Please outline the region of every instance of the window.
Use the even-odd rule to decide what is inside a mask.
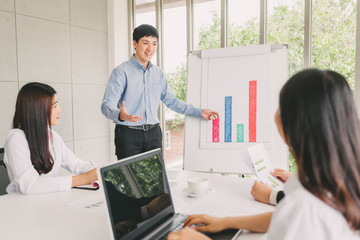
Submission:
[[[260,11],[260,1],[234,0],[229,0],[228,7],[228,11],[229,26],[228,24],[229,32],[229,47],[240,46],[254,45],[260,43],[260,19],[259,15]]]
[[[355,74],[355,58],[356,24],[356,0],[340,1],[317,0],[313,0],[312,27],[312,66],[322,69],[329,69],[337,71],[346,77],[346,78],[354,90]]]
[[[194,49],[203,49],[220,48],[221,44],[221,38],[220,40],[221,33],[220,10],[221,0],[212,0],[206,1],[196,0],[194,6]]]
[[[289,72],[289,76],[291,76],[295,73],[303,69],[304,49],[304,0],[289,0],[285,1],[277,0],[269,0],[268,3],[268,43],[273,44],[279,43],[288,44]]]
[[[153,26],[156,28],[155,8],[155,0],[135,0],[136,2],[136,9],[135,24],[134,28],[142,24],[148,24]],[[156,53],[152,58],[151,62],[156,65],[157,65],[157,60]]]
[[[155,15],[155,0],[146,0],[148,1],[140,0],[136,0],[136,10],[135,27],[140,25],[143,24],[149,24],[153,26],[156,26]]]
[[[166,142],[165,146],[166,144],[166,150],[169,150],[171,147],[170,143],[171,145],[171,138],[170,131],[167,131],[165,132],[166,138],[165,144]]]
[[[187,66],[187,52],[186,11],[186,1],[172,1],[172,3],[165,4],[164,7],[163,39],[164,40],[163,45],[164,49],[163,54],[164,59],[163,64],[163,69],[168,80],[169,84],[178,98],[183,101],[186,101],[186,88]],[[183,159],[184,126],[184,115],[179,114],[167,108],[166,107],[165,114],[166,127],[165,138],[165,142],[166,146],[165,157],[167,163],[176,160]],[[170,132],[174,132],[176,135],[176,139],[174,139],[174,147],[170,148]]]

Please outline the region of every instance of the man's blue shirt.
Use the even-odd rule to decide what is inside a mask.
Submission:
[[[155,124],[159,122],[157,115],[157,111],[161,100],[166,106],[176,112],[196,117],[201,117],[201,109],[195,107],[190,104],[186,104],[177,98],[170,87],[166,78],[162,70],[149,62],[147,70],[133,55],[130,60],[120,65],[113,70],[108,82],[101,107],[102,113],[116,124],[126,125],[130,126],[146,124]],[[143,116],[142,120],[138,122],[119,121],[118,117],[120,112],[120,106],[123,100],[125,103],[125,108],[129,114],[136,116]]]

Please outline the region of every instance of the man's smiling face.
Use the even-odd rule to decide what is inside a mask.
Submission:
[[[138,42],[137,44],[135,40],[134,39],[133,44],[134,48],[136,49],[135,56],[144,67],[147,67],[149,61],[151,60],[155,53],[157,48],[157,38],[152,36],[143,36]]]

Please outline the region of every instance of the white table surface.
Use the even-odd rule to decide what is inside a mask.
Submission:
[[[50,239],[57,240],[70,239],[103,240],[110,239],[106,218],[104,214],[94,214],[76,209],[70,209],[66,206],[71,205],[72,203],[91,198],[102,198],[102,192],[98,191],[80,190],[74,189],[70,191],[46,194],[32,195],[24,195],[16,193],[0,196],[0,239],[8,240],[29,239],[44,240]],[[228,216],[247,215],[272,211],[274,207],[254,201],[250,193],[251,186],[254,180],[250,179],[244,179],[232,176],[224,176],[205,173],[199,173],[183,171],[174,175],[172,171],[169,171],[169,176],[173,201],[177,212],[190,214],[199,213],[205,213],[217,216]],[[183,189],[187,187],[187,178],[191,176],[205,176],[209,178],[211,188],[214,188],[214,192],[198,198],[192,198],[185,195]],[[260,239],[263,234],[257,234],[245,232],[239,236],[239,240],[251,240]],[[177,176],[173,180],[172,176]]]
[[[175,186],[171,187],[174,204],[176,212],[188,214],[198,214],[205,213],[210,215],[222,217],[227,216],[240,216],[258,214],[266,212],[273,211],[274,207],[270,205],[261,203],[254,200],[250,193],[254,180],[255,179],[242,178],[235,176],[225,176],[216,174],[193,172],[185,171],[181,171],[175,181]],[[214,189],[214,192],[203,197],[195,198],[187,197],[182,190],[187,187],[187,178],[194,176],[203,176],[209,178],[210,184],[210,188]],[[253,240],[260,239],[264,234],[251,233],[247,231],[243,231],[243,233],[239,236],[238,240]]]

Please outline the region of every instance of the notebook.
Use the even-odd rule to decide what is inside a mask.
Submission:
[[[130,157],[100,168],[99,171],[101,190],[104,194],[105,198],[106,211],[109,228],[112,239],[122,240],[139,239],[166,239],[168,232],[175,230],[179,230],[183,227],[183,223],[188,216],[183,214],[175,213],[174,207],[162,156],[161,149],[156,149],[151,151]],[[238,231],[234,230],[224,232],[224,234],[217,234],[213,237],[217,239],[231,239]]]

